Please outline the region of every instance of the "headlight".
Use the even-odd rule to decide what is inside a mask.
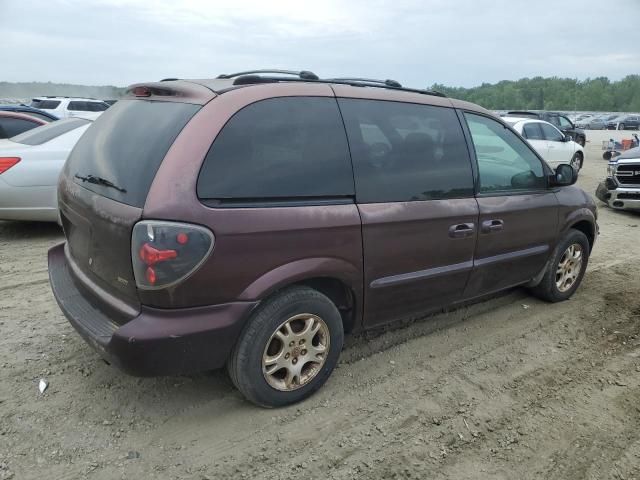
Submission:
[[[612,177],[615,175],[615,171],[616,165],[615,163],[609,163],[607,167],[607,175],[611,177]]]

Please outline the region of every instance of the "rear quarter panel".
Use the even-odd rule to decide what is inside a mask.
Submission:
[[[273,84],[254,86],[224,93],[208,103],[197,113],[177,138],[167,154],[153,182],[143,210],[143,218],[177,220],[208,226],[215,234],[215,246],[209,259],[186,281],[169,289],[160,291],[140,291],[141,303],[161,307],[179,307],[217,304],[240,300],[259,300],[288,284],[311,278],[322,277],[337,278],[348,285],[356,297],[356,306],[360,305],[362,293],[362,249],[360,219],[356,204],[259,208],[211,208],[201,203],[196,194],[197,179],[204,158],[218,133],[232,115],[245,106],[263,99],[281,96],[310,96],[333,97],[333,92],[327,84]]]

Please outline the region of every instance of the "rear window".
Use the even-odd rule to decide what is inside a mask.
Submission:
[[[56,121],[48,124],[12,137],[10,140],[14,142],[29,145],[40,145],[81,126],[91,122],[88,120],[77,118]]]
[[[83,101],[70,101],[67,107],[67,110],[80,111],[89,111],[88,107],[87,102]]]
[[[290,97],[263,100],[247,106],[232,117],[217,137],[205,160],[198,181],[197,192],[201,199],[278,199],[332,197],[346,197],[354,194],[353,177],[346,135],[336,101],[332,98],[312,97]]]
[[[61,102],[56,100],[43,100],[33,99],[30,106],[41,109],[55,109],[59,106]]]
[[[198,110],[201,106],[182,103],[135,100],[124,100],[105,111],[83,135],[71,153],[65,168],[66,174],[74,178],[77,183],[90,190],[119,202],[138,207],[142,207],[153,179],[166,153],[182,129]],[[112,183],[116,188],[94,183],[84,182],[79,177],[98,177]]]
[[[35,128],[39,126],[40,124],[34,121],[30,121],[22,119],[9,117],[0,118],[0,128],[4,133],[6,138],[12,137],[21,133]]]

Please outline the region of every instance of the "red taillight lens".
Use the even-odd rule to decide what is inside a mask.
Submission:
[[[157,221],[145,221],[138,222],[134,227],[132,237],[132,263],[137,286],[141,289],[160,289],[174,285],[184,280],[198,269],[206,259],[213,248],[214,242],[213,234],[207,228],[199,226],[173,222]]]
[[[147,281],[150,285],[155,286],[157,278],[156,275],[155,271],[152,267],[148,267],[145,273],[145,277]]]
[[[176,239],[179,244],[184,245],[188,242],[188,236],[186,233],[182,232],[181,232],[177,235]]]
[[[132,93],[137,97],[147,97],[151,96],[151,91],[148,87],[142,86],[137,86],[132,89]]]
[[[173,259],[177,257],[177,251],[169,249],[165,250],[159,250],[155,248],[149,243],[145,242],[140,249],[139,254],[140,258],[146,265],[151,266],[157,263]]]
[[[0,174],[1,174],[7,171],[7,170],[15,165],[21,161],[20,157],[0,157]]]

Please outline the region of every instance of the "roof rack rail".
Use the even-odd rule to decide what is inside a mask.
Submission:
[[[300,71],[285,70],[273,69],[264,69],[260,70],[254,70],[239,72],[231,74],[222,74],[217,77],[219,79],[229,79],[233,78],[247,75],[262,74],[277,74],[297,76],[298,78],[306,80],[319,80],[319,77],[313,72],[304,70]]]
[[[398,82],[394,80],[390,79],[385,80],[381,80],[362,78],[354,78],[343,77],[337,78],[323,79],[327,81],[354,82],[370,84],[378,84],[385,85],[389,87],[402,88],[402,85]]]
[[[222,74],[217,77],[219,79],[230,79],[234,78],[233,86],[247,85],[263,83],[277,83],[282,81],[293,82],[321,82],[363,87],[373,87],[399,90],[421,94],[446,97],[445,93],[421,89],[404,87],[398,82],[392,79],[380,80],[364,78],[336,78],[322,79],[312,72],[308,71],[274,70],[267,69],[265,70],[256,70],[240,72],[232,74]],[[294,78],[267,75],[263,76],[259,74],[274,74],[289,75]]]
[[[180,79],[178,78],[171,77],[167,78],[164,78],[159,81],[161,82],[172,81],[176,81]]]

